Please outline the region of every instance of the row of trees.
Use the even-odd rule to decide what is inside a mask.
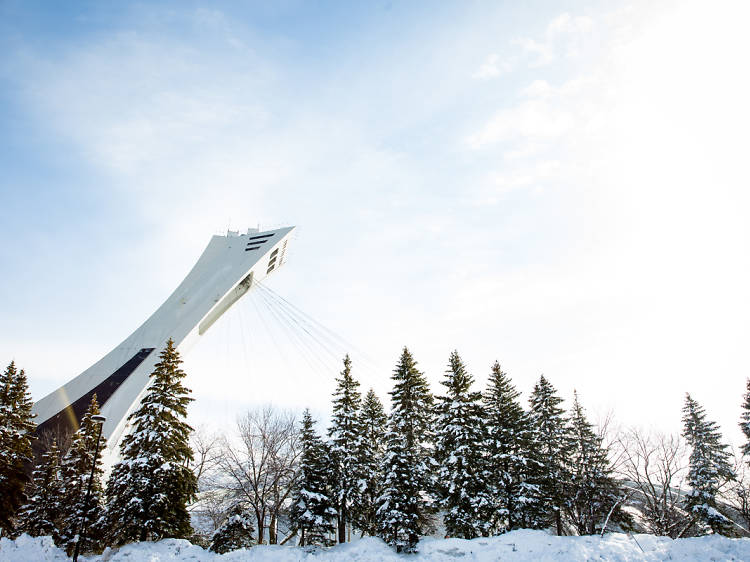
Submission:
[[[613,475],[607,452],[576,397],[570,417],[563,409],[555,388],[542,376],[531,394],[528,412],[518,401],[520,394],[497,362],[494,366],[485,393],[473,390],[473,379],[457,352],[452,353],[443,381],[444,395],[434,398],[410,351],[405,348],[392,375],[391,411],[388,417],[372,390],[362,399],[347,356],[334,396],[333,415],[326,443],[316,433],[309,411],[303,418],[301,477],[291,514],[294,525],[304,533],[304,543],[328,544],[335,528],[339,542],[345,542],[350,524],[365,534],[380,536],[399,551],[412,552],[421,536],[433,531],[439,511],[447,536],[470,538],[495,534],[518,528],[555,528],[560,535],[570,530],[580,534],[593,534],[608,524],[627,524],[628,517],[621,507],[625,494]]]
[[[332,419],[326,442],[317,435],[309,411],[303,418],[301,479],[291,513],[294,526],[305,532],[305,541],[329,545],[334,529],[340,542],[346,540],[345,528],[352,524],[363,534],[378,535],[400,551],[413,551],[420,536],[433,531],[439,512],[447,536],[470,538],[501,533],[518,528],[551,528],[558,534],[594,534],[610,528],[630,529],[634,523],[624,505],[640,507],[647,531],[677,537],[709,533],[748,534],[730,515],[730,507],[750,525],[750,488],[742,474],[750,462],[750,380],[744,400],[741,427],[748,439],[743,449],[744,457],[734,464],[715,422],[709,420],[702,406],[686,394],[682,437],[662,437],[656,442],[641,431],[630,430],[605,441],[607,427],[596,429],[588,419],[576,392],[569,412],[552,384],[542,375],[531,392],[527,410],[520,405],[520,394],[497,362],[493,365],[485,392],[474,391],[472,378],[457,352],[451,354],[442,384],[443,396],[433,397],[410,352],[405,347],[393,374],[390,416],[386,416],[372,389],[362,401],[347,357],[334,395]],[[689,450],[686,466],[680,464]]]
[[[0,428],[2,443],[0,475],[4,534],[10,535],[25,532],[34,536],[49,535],[71,555],[84,530],[87,541],[79,546],[81,551],[102,549],[106,545],[118,545],[137,540],[156,540],[168,537],[190,537],[192,530],[187,504],[194,499],[197,489],[195,476],[189,464],[193,458],[188,438],[192,430],[185,420],[189,391],[180,383],[186,374],[179,368],[181,360],[170,339],[152,374],[149,389],[139,407],[129,418],[130,430],[120,446],[120,461],[114,465],[105,487],[102,483],[103,472],[101,454],[106,445],[94,417],[100,412],[95,394],[77,430],[63,451],[53,437],[28,478],[27,473],[33,461],[31,443],[34,426],[25,375],[11,363],[0,381]]]
[[[677,437],[653,439],[635,430],[609,440],[590,423],[576,394],[568,412],[553,385],[543,375],[534,386],[525,409],[509,376],[495,362],[485,389],[479,392],[457,351],[450,355],[441,396],[434,396],[410,352],[405,347],[392,374],[391,409],[388,414],[372,389],[363,398],[347,356],[333,396],[331,423],[324,439],[307,410],[299,425],[294,415],[266,407],[240,419],[236,438],[193,436],[185,420],[190,391],[183,387],[179,356],[170,340],[157,365],[146,397],[129,419],[130,431],[121,444],[120,457],[104,487],[97,446],[98,428],[91,418],[99,412],[95,396],[78,430],[64,447],[52,439],[28,481],[27,470],[32,463],[31,434],[34,428],[25,374],[11,363],[0,379],[0,518],[4,534],[50,535],[70,553],[83,529],[88,530],[84,551],[134,541],[178,537],[200,540],[190,522],[210,518],[212,534],[204,544],[219,553],[263,542],[282,544],[296,536],[299,545],[324,545],[351,540],[351,533],[381,537],[399,551],[412,552],[421,536],[433,532],[441,520],[446,536],[473,538],[521,528],[550,528],[559,534],[589,534],[632,525],[625,504],[638,505],[649,531],[674,537],[709,532],[731,534],[733,525],[721,500],[729,499],[750,522],[750,490],[733,465],[716,426],[689,395],[683,410],[684,442]],[[748,439],[743,452],[750,455],[750,380],[741,425]],[[83,498],[93,467],[92,497],[86,506]],[[690,453],[686,468],[680,463],[686,446]]]

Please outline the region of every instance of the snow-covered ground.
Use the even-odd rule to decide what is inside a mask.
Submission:
[[[107,551],[100,556],[79,558],[88,562],[238,562],[242,561],[263,562],[291,562],[295,561],[336,562],[352,561],[373,562],[394,560],[431,561],[462,561],[493,562],[498,560],[519,562],[596,560],[619,561],[641,560],[652,561],[674,560],[702,562],[707,561],[750,561],[750,539],[732,539],[716,536],[675,540],[647,535],[610,534],[603,537],[561,537],[551,536],[541,531],[522,530],[495,537],[470,540],[452,539],[426,539],[419,544],[419,554],[409,556],[396,554],[379,539],[369,538],[327,549],[304,549],[296,547],[262,546],[221,555],[210,553],[183,540],[166,540],[156,543],[141,543],[128,545],[116,551]],[[69,560],[62,551],[56,548],[50,538],[22,536],[16,540],[0,539],[0,562],[63,562]]]

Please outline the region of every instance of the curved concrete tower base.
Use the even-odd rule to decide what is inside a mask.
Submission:
[[[223,313],[252,287],[253,281],[262,280],[285,262],[288,241],[294,226],[261,232],[250,229],[246,235],[228,231],[227,236],[213,236],[195,265],[179,286],[151,317],[117,347],[85,371],[58,389],[34,404],[38,435],[48,431],[58,434],[67,431],[75,431],[90,402],[92,394],[96,394],[103,415],[108,417],[102,431],[108,442],[108,453],[116,452],[125,428],[128,415],[137,407],[146,391],[150,376],[167,341],[171,338],[182,353],[203,335]]]

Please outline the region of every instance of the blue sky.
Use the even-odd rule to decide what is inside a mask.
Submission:
[[[299,226],[289,262],[268,284],[300,308],[366,352],[375,365],[354,359],[362,380],[386,398],[389,373],[402,345],[410,346],[436,389],[451,350],[457,347],[481,385],[493,360],[498,358],[526,396],[541,372],[570,400],[574,387],[593,416],[612,408],[622,423],[677,429],[684,392],[689,391],[736,441],[739,406],[750,366],[745,349],[750,333],[747,139],[750,87],[744,67],[750,41],[742,26],[749,11],[743,3],[643,2],[485,2],[65,3],[3,1],[0,5],[0,200],[3,209],[0,290],[0,361],[15,358],[30,374],[32,391],[37,398],[84,369],[125,337],[163,301],[189,269],[213,233],[253,226]],[[248,343],[247,331],[263,332],[260,299],[250,296],[225,316],[187,357],[198,422],[225,423],[250,405],[271,401],[293,408],[309,405],[324,416],[337,363],[313,373],[292,344]]]

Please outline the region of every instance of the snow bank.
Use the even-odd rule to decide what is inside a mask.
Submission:
[[[420,544],[420,552],[414,556],[397,555],[379,539],[369,538],[327,549],[307,549],[277,546],[260,546],[221,555],[210,553],[183,540],[170,539],[154,543],[140,543],[128,545],[116,551],[107,551],[100,556],[80,557],[87,562],[288,562],[371,562],[405,560],[416,562],[439,561],[494,562],[498,560],[524,562],[605,560],[610,561],[659,561],[671,559],[690,562],[719,561],[750,561],[750,539],[731,539],[715,536],[675,540],[649,535],[637,535],[611,534],[604,537],[561,537],[551,536],[541,531],[521,530],[496,537],[475,539],[470,541],[458,539],[425,539]],[[0,539],[0,562],[68,562],[64,552],[56,548],[49,537],[32,538],[24,535],[14,541]]]

